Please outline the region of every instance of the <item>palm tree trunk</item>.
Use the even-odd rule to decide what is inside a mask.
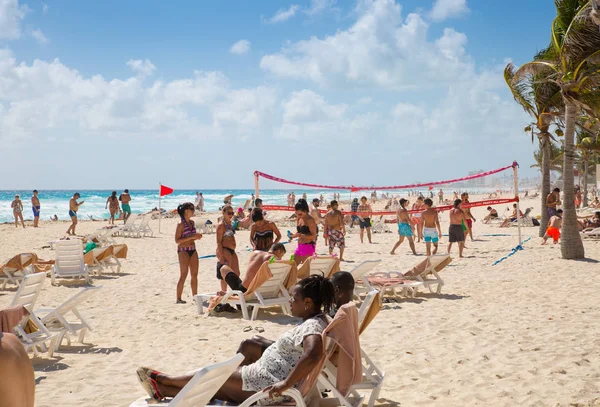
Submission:
[[[550,192],[550,161],[551,151],[550,140],[546,135],[542,135],[540,142],[540,151],[542,155],[542,166],[541,170],[542,174],[541,203],[541,219],[539,233],[539,237],[544,237],[548,223],[548,213],[546,203],[546,199]]]
[[[589,161],[586,156],[584,163],[584,170],[583,191],[583,207],[587,207],[588,205],[588,177],[589,165]]]
[[[574,168],[575,148],[574,144],[575,124],[577,109],[575,105],[568,97],[564,98],[566,108],[565,119],[564,151],[563,186],[564,190],[563,215],[561,245],[561,254],[564,259],[580,259],[585,257],[585,253],[584,248],[578,228],[574,198]]]

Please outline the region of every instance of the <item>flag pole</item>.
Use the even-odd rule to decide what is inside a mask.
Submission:
[[[161,183],[159,183],[159,204],[158,208],[159,210],[159,233],[161,233],[161,221],[162,217],[161,202]]]

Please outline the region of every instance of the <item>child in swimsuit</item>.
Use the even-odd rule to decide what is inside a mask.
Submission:
[[[202,238],[202,233],[197,233],[194,222],[191,218],[194,214],[194,205],[188,202],[178,206],[177,211],[181,218],[181,222],[177,225],[175,236],[175,240],[178,245],[177,249],[180,268],[180,277],[177,286],[177,304],[184,304],[187,302],[182,299],[183,288],[189,271],[191,275],[191,287],[193,296],[197,295],[197,280],[199,265],[199,259],[196,250],[195,241]]]

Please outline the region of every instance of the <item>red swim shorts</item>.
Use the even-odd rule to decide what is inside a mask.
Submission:
[[[547,229],[546,234],[550,237],[552,237],[554,242],[557,242],[559,239],[561,235],[560,230],[554,227],[550,226]]]

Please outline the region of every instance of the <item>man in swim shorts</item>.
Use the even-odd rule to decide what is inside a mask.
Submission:
[[[340,251],[340,261],[344,261],[343,256],[345,245],[345,235],[346,231],[342,213],[338,209],[338,203],[336,200],[332,200],[330,204],[332,209],[324,216],[325,232],[329,238],[329,253],[332,254],[336,245]]]
[[[463,227],[463,223],[465,220],[465,215],[462,209],[462,199],[456,199],[453,204],[454,208],[450,212],[449,240],[448,252],[449,254],[453,243],[458,243],[459,251],[459,257],[463,257],[463,253],[465,237]]]
[[[40,208],[41,208],[37,190],[33,190],[33,195],[31,199],[32,203],[32,208],[34,219],[33,227],[38,227],[40,214]]]
[[[562,216],[563,212],[562,209],[558,209],[556,215],[550,218],[548,227],[544,236],[543,235],[543,240],[542,245],[545,245],[548,239],[552,237],[554,244],[557,244],[559,239],[561,235],[560,231],[562,226]]]
[[[490,206],[488,206],[487,209],[489,213],[484,219],[483,223],[487,224],[493,219],[497,219],[499,215],[498,216],[498,212],[495,209]]]
[[[364,243],[364,232],[366,228],[369,243],[372,243],[371,238],[371,222],[372,210],[371,206],[368,202],[366,196],[361,196],[361,203],[357,209],[357,214],[359,218],[360,233],[360,237],[361,243]]]
[[[119,199],[122,203],[121,208],[122,206],[124,224],[126,223],[131,214],[130,202],[132,198],[131,197],[128,189],[125,189],[123,193],[120,195]]]
[[[397,212],[398,228],[399,240],[398,240],[390,253],[391,255],[395,255],[395,250],[402,244],[405,238],[408,240],[411,249],[414,255],[417,255],[414,242],[412,228],[412,222],[408,212],[405,207],[408,201],[403,198],[399,200],[400,206]]]
[[[85,201],[77,202],[80,197],[80,193],[75,193],[69,202],[69,216],[71,217],[72,223],[66,233],[69,234],[75,235],[75,230],[77,223],[77,213],[78,209]]]
[[[431,256],[431,245],[433,244],[434,247],[433,254],[437,254],[439,238],[441,235],[441,228],[439,220],[438,212],[432,208],[433,204],[432,200],[428,198],[424,200],[424,205],[426,209],[422,214],[424,240],[426,244],[427,256]]]

